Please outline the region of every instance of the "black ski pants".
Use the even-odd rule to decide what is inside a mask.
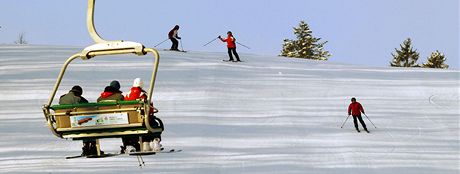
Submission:
[[[359,130],[357,121],[359,120],[359,121],[364,129],[364,130],[368,130],[367,129],[365,122],[363,120],[361,115],[357,116],[351,116],[353,117],[354,125],[357,130]]]
[[[178,50],[178,40],[176,38],[172,37],[170,39],[172,43],[171,50]]]
[[[236,52],[236,48],[228,48],[228,54],[230,59],[229,60],[229,61],[233,61],[234,60],[232,54],[233,53],[234,54],[237,61],[240,61],[238,53]]]

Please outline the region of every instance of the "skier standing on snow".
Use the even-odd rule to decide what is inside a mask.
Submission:
[[[358,119],[365,131],[369,133],[369,132],[366,127],[366,125],[362,118],[361,113],[362,111],[363,115],[365,113],[363,108],[361,104],[355,100],[357,99],[353,97],[352,99],[351,97],[351,103],[348,108],[348,116],[352,115],[353,116],[354,124],[355,127],[358,133],[359,132],[361,131],[359,130],[357,121]]]
[[[228,60],[235,62],[235,60],[233,58],[232,53],[234,54],[237,62],[241,62],[240,61],[237,51],[236,53],[236,40],[232,34],[231,30],[227,32],[228,37],[224,39],[220,36],[217,37],[223,42],[227,42],[228,54],[230,59]]]
[[[177,51],[181,51],[178,48],[178,40],[176,39],[180,39],[182,38],[178,36],[179,25],[175,25],[175,27],[168,33],[168,37],[171,41],[172,42],[172,46],[171,46],[170,50]]]

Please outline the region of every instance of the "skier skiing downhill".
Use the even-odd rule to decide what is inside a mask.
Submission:
[[[239,58],[239,56],[236,51],[236,40],[233,35],[231,31],[228,31],[227,34],[228,35],[227,38],[224,39],[220,36],[217,37],[223,42],[227,42],[227,46],[228,50],[229,60],[227,61],[240,62],[242,61]],[[232,52],[235,55],[236,61],[233,59]]]
[[[359,120],[359,121],[366,132],[369,133],[369,131],[368,131],[365,123],[362,118],[361,113],[362,111],[363,115],[365,113],[363,108],[361,104],[355,100],[357,99],[353,97],[352,99],[351,97],[351,102],[348,108],[348,116],[352,115],[353,116],[354,124],[355,127],[358,133],[359,132],[361,131],[359,130],[357,120]]]
[[[180,39],[182,38],[178,36],[179,25],[175,25],[175,27],[168,33],[168,37],[171,41],[172,42],[172,46],[171,46],[170,50],[175,51],[181,51],[178,48],[178,41],[177,39],[181,40]]]

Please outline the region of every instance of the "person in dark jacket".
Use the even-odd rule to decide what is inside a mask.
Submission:
[[[353,97],[351,100],[351,103],[348,108],[348,116],[352,115],[353,116],[354,124],[355,127],[358,133],[359,132],[361,131],[359,130],[357,121],[358,119],[365,131],[369,133],[369,131],[368,131],[365,123],[362,118],[361,113],[362,111],[363,115],[365,113],[363,108],[361,104],[355,100],[357,99]]]
[[[83,91],[81,87],[77,85],[75,86],[73,86],[71,90],[66,94],[62,95],[59,100],[59,104],[75,104],[84,103],[88,103],[88,102],[83,96],[82,98],[82,93]]]
[[[238,54],[236,51],[236,40],[233,35],[231,31],[228,31],[227,34],[228,35],[227,38],[224,39],[220,36],[217,37],[223,42],[226,42],[227,44],[229,59],[229,61],[235,61],[233,58],[232,53],[235,55],[236,61],[241,62]]]
[[[97,102],[106,101],[123,101],[124,99],[124,97],[121,91],[120,90],[120,84],[118,81],[114,80],[110,83],[110,85],[105,87],[104,92],[102,92],[100,96],[97,100]]]
[[[71,90],[66,94],[61,96],[59,100],[59,104],[61,105],[66,104],[73,104],[88,103],[88,101],[82,96],[83,92],[82,88],[80,86],[76,85],[77,86],[73,86]],[[90,139],[88,140],[83,140],[82,155],[81,153],[82,156],[95,155],[97,154],[96,140]]]
[[[177,51],[181,51],[178,48],[178,41],[177,39],[181,40],[180,39],[182,38],[178,36],[179,25],[175,25],[175,27],[168,33],[168,37],[171,41],[172,42],[172,46],[171,46],[170,50]]]

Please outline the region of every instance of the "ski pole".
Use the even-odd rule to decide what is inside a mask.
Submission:
[[[211,43],[217,39],[219,38],[214,38],[214,39],[203,45],[203,47],[206,46]]]
[[[162,44],[168,40],[170,39],[168,38],[158,44],[153,47],[156,47]]]
[[[238,42],[235,42],[238,44],[242,46],[248,48],[246,49],[250,49],[251,48],[247,46]]]
[[[344,125],[350,116],[349,114],[346,119],[343,123],[341,127],[342,129]]]
[[[181,50],[184,51],[182,41],[183,40],[179,39],[181,47]]]
[[[370,120],[368,116],[364,113],[364,114],[368,120],[372,123],[375,128],[377,128],[374,123]]]

